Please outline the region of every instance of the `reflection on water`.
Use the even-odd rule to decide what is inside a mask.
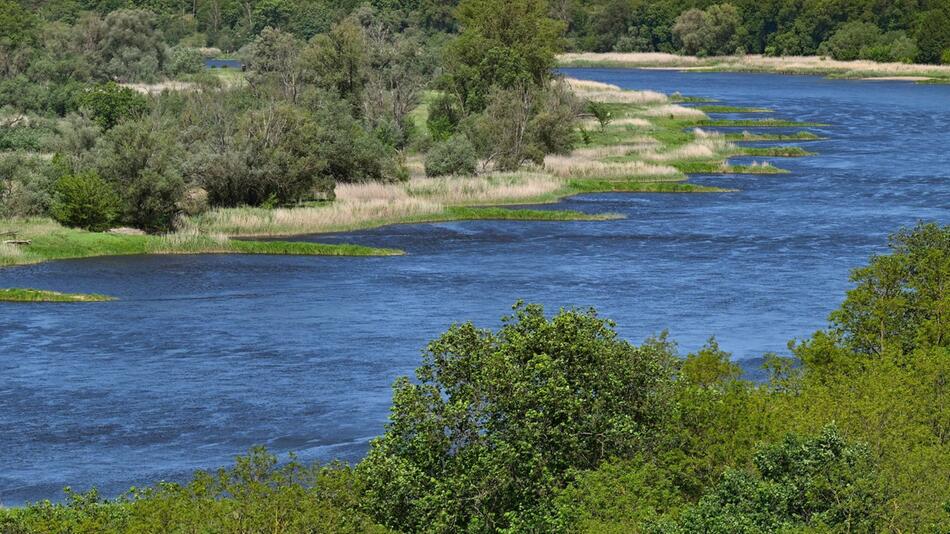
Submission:
[[[111,495],[134,483],[181,478],[195,468],[220,466],[252,445],[262,443],[279,452],[299,451],[304,459],[359,458],[385,422],[393,377],[411,372],[425,343],[454,321],[467,320],[493,327],[517,298],[557,306],[593,306],[618,322],[621,333],[634,342],[667,328],[686,352],[713,335],[740,360],[784,349],[788,339],[805,336],[820,327],[846,291],[848,270],[883,249],[887,233],[922,218],[950,223],[950,163],[943,137],[950,128],[950,87],[768,75],[588,69],[569,71],[572,75],[638,88],[718,98],[723,104],[771,107],[778,117],[833,124],[816,130],[830,139],[806,144],[818,157],[774,161],[793,171],[790,175],[696,177],[694,181],[741,189],[740,193],[717,195],[582,195],[552,207],[627,214],[627,220],[604,222],[472,222],[400,226],[313,239],[403,248],[409,255],[391,258],[332,258],[225,256],[98,258],[0,270],[0,287],[26,287],[110,294],[121,301],[87,306],[0,305],[0,503],[58,497],[65,483],[81,490],[95,483]]]

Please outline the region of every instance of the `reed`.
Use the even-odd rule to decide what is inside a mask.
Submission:
[[[642,161],[633,161],[617,163],[612,163],[573,156],[559,156],[555,155],[546,157],[544,164],[546,170],[558,176],[570,178],[624,178],[639,177],[644,179],[655,180],[661,178],[679,180],[683,178],[677,169],[671,166],[653,164]]]

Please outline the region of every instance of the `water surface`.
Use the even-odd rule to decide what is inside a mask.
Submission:
[[[790,175],[695,177],[697,182],[741,189],[732,195],[600,194],[578,196],[551,207],[626,214],[627,220],[604,222],[469,222],[397,226],[309,240],[402,248],[409,255],[390,258],[339,258],[240,256],[166,256],[83,259],[0,270],[0,287],[29,287],[113,295],[119,302],[87,305],[0,305],[0,502],[8,505],[58,496],[64,484],[82,490],[96,484],[109,495],[143,482],[184,478],[192,469],[221,466],[254,444],[266,444],[275,452],[299,451],[304,459],[358,459],[385,422],[393,379],[416,367],[422,346],[454,321],[469,320],[493,328],[517,298],[557,306],[593,306],[618,322],[621,333],[633,342],[668,328],[684,352],[698,347],[712,334],[739,360],[785,350],[787,340],[814,332],[845,294],[848,271],[884,249],[886,234],[920,219],[950,222],[950,158],[946,149],[950,127],[950,86],[832,80],[774,75],[592,69],[568,69],[571,75],[637,88],[717,98],[724,104],[773,108],[775,117],[831,123],[831,127],[812,129],[830,139],[802,144],[821,155],[799,159],[772,159]]]

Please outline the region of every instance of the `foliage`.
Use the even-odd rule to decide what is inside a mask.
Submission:
[[[695,505],[686,509],[676,521],[660,525],[655,531],[665,533],[690,533],[694,532],[733,533],[782,532],[810,529],[856,532],[879,532],[883,526],[883,509],[887,495],[867,448],[844,440],[835,427],[827,427],[817,437],[789,435],[780,443],[765,448],[755,454],[755,472],[728,471],[720,482]]]
[[[92,118],[103,129],[110,129],[123,120],[140,118],[148,109],[148,103],[146,97],[129,88],[120,86],[114,82],[107,83],[88,88],[77,96],[77,107]]]
[[[88,172],[83,174],[62,176],[54,185],[54,196],[51,212],[56,220],[67,226],[80,228],[92,231],[102,231],[109,228],[116,218],[119,210],[119,198],[112,186],[94,173]]]
[[[521,87],[541,87],[550,79],[555,63],[555,54],[560,51],[564,24],[549,17],[547,3],[543,0],[462,0],[456,14],[462,30],[458,37],[447,45],[445,51],[443,86],[456,97],[464,113],[481,111],[488,106],[490,94],[495,87],[505,90],[512,90]]]
[[[159,231],[171,228],[177,211],[176,205],[184,191],[185,184],[180,172],[182,149],[177,141],[175,132],[160,118],[146,117],[142,119],[122,122],[108,131],[96,148],[95,167],[101,176],[113,185],[122,197],[123,211],[123,220],[136,227],[149,231]]]
[[[601,132],[603,132],[613,119],[612,113],[609,106],[603,103],[594,101],[587,101],[587,111],[592,114],[599,124]]]
[[[479,157],[497,170],[513,170],[529,162],[540,165],[545,155],[551,153],[568,153],[573,146],[574,138],[573,128],[578,109],[576,98],[560,83],[541,88],[522,86],[507,90],[496,87],[488,97],[488,105],[484,112],[469,119],[466,126],[467,134],[474,144]]]
[[[474,146],[464,135],[457,135],[435,145],[427,154],[425,160],[425,172],[427,176],[458,175],[475,175],[477,161]]]
[[[826,41],[819,48],[819,53],[830,55],[835,59],[842,60],[866,59],[887,62],[911,62],[918,54],[918,49],[916,43],[902,32],[895,32],[883,33],[875,24],[859,22],[850,22],[842,26]]]
[[[490,531],[503,528],[519,516],[521,522],[535,514],[540,498],[569,480],[572,469],[590,469],[612,456],[629,454],[648,447],[655,431],[669,413],[669,392],[673,386],[671,346],[663,339],[651,340],[639,348],[618,339],[610,323],[597,317],[593,311],[562,311],[549,320],[538,305],[518,305],[498,333],[477,329],[472,324],[455,325],[439,339],[430,344],[415,383],[403,378],[396,381],[390,422],[383,437],[373,442],[370,454],[358,467],[367,483],[367,505],[375,517],[398,529]]]
[[[113,501],[105,501],[93,490],[87,493],[77,493],[67,489],[67,501],[63,504],[46,501],[20,509],[0,510],[0,526],[7,532],[225,532],[265,532],[282,533],[317,532],[361,533],[386,531],[356,510],[360,482],[349,469],[341,466],[305,466],[291,458],[290,462],[278,466],[277,457],[255,448],[248,456],[238,457],[233,468],[220,470],[216,473],[198,472],[188,485],[161,483],[145,489],[135,489]]]
[[[889,243],[891,254],[874,257],[868,266],[855,270],[851,279],[858,285],[849,292],[840,308],[831,314],[832,330],[818,333],[811,342],[801,345],[796,354],[808,365],[818,368],[837,366],[841,369],[852,368],[855,361],[869,361],[885,355],[902,354],[908,355],[921,348],[950,346],[950,294],[945,290],[950,276],[950,227],[922,223],[912,230],[904,229],[891,236]]]
[[[726,3],[709,6],[706,10],[693,9],[683,12],[677,19],[671,31],[681,44],[683,51],[688,54],[701,56],[712,55],[722,55],[735,53],[741,44],[742,34],[742,21],[738,10],[734,5]]]
[[[173,76],[180,76],[186,74],[194,74],[200,72],[204,67],[204,59],[200,52],[193,48],[180,46],[171,48],[167,65],[167,71]]]
[[[165,66],[167,52],[161,34],[157,29],[154,13],[146,10],[132,9],[122,9],[109,13],[101,22],[93,23],[100,27],[87,30],[100,32],[93,58],[97,71],[108,79],[122,82],[137,81],[154,81]]]

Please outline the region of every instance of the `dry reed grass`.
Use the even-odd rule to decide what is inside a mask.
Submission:
[[[642,112],[643,116],[656,117],[684,118],[697,119],[704,119],[708,116],[701,110],[674,104],[668,104],[649,108]]]
[[[644,177],[650,178],[669,177],[680,180],[681,176],[678,170],[671,166],[651,164],[643,161],[634,161],[618,163],[610,163],[582,157],[550,155],[545,158],[544,165],[546,170],[558,176],[569,178],[621,178]]]
[[[607,103],[652,104],[664,103],[668,102],[668,97],[661,93],[653,91],[645,91],[625,90],[615,85],[570,78],[566,78],[565,81],[579,99]]]

